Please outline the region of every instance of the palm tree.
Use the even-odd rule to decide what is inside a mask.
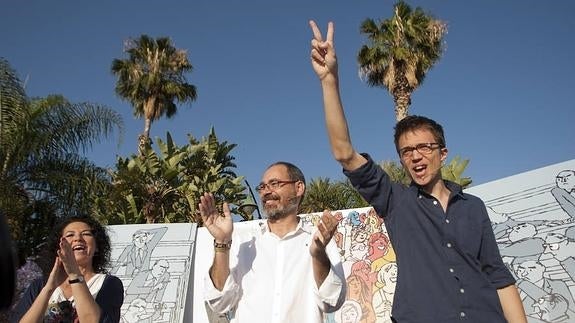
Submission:
[[[0,208],[5,212],[20,250],[25,254],[29,254],[32,247],[38,245],[43,233],[51,227],[55,217],[79,213],[91,214],[91,199],[100,194],[98,190],[110,182],[105,170],[96,166],[80,154],[90,148],[104,137],[108,137],[117,129],[123,132],[123,123],[120,115],[107,107],[89,103],[70,103],[63,96],[57,95],[34,99],[28,98],[20,81],[15,72],[4,59],[0,58]]]
[[[348,180],[333,182],[328,178],[320,178],[312,179],[307,186],[305,195],[299,210],[302,213],[310,213],[319,212],[327,209],[332,210],[339,210],[362,207],[368,206],[367,202],[362,198],[358,191],[356,191]]]
[[[465,170],[469,162],[469,159],[463,160],[463,162],[459,156],[455,156],[448,164],[442,166],[442,178],[454,182],[458,184],[464,188],[468,188],[471,184],[473,180],[469,177],[463,177],[463,173]]]
[[[447,30],[446,23],[426,14],[418,6],[414,11],[405,2],[401,1],[394,6],[394,16],[376,23],[373,19],[366,19],[361,25],[360,31],[367,36],[369,44],[362,46],[358,54],[358,60],[360,67],[360,74],[370,86],[376,86],[386,88],[394,98],[396,119],[399,121],[408,115],[412,92],[422,83],[427,72],[439,59],[443,50],[443,38]]]
[[[394,161],[389,160],[387,161],[382,161],[379,165],[388,175],[390,177],[391,181],[399,183],[408,186],[412,180],[409,174],[401,164]]]
[[[175,101],[182,103],[196,100],[196,87],[188,83],[184,74],[191,71],[193,67],[188,59],[186,50],[174,48],[170,39],[166,37],[152,38],[146,35],[142,35],[137,39],[131,39],[126,42],[125,50],[128,55],[128,59],[113,59],[111,70],[118,78],[116,84],[116,93],[122,98],[130,102],[133,106],[135,117],[144,117],[145,122],[144,131],[139,137],[138,149],[141,157],[145,146],[150,144],[150,129],[152,122],[164,116],[169,118],[175,115],[177,108]]]

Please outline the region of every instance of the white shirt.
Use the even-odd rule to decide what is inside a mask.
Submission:
[[[222,291],[215,289],[208,272],[205,277],[205,299],[214,311],[220,313],[230,312],[231,322],[241,322],[282,323],[323,322],[323,312],[335,312],[345,300],[345,279],[340,257],[333,238],[325,249],[331,263],[329,274],[318,290],[313,274],[312,261],[309,248],[315,227],[302,225],[302,220],[293,232],[289,233],[282,239],[270,232],[266,221],[262,220],[254,229],[233,234],[230,255],[230,272]]]
[[[86,283],[90,292],[94,299],[96,299],[97,295],[103,284],[106,274],[96,273]],[[51,295],[50,300],[49,298],[49,303],[58,303],[67,300],[73,302],[74,300],[73,294],[70,298],[66,298],[60,286],[58,286]]]

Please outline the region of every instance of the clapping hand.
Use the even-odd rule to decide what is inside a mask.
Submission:
[[[317,225],[318,230],[315,233],[312,239],[312,243],[310,247],[310,252],[312,256],[316,256],[320,254],[325,252],[325,248],[329,242],[332,238],[337,229],[338,223],[337,218],[332,215],[330,211],[325,210],[322,215]]]
[[[204,225],[218,243],[225,243],[230,242],[233,230],[233,225],[232,218],[228,204],[224,201],[223,208],[223,215],[218,212],[213,194],[209,193],[204,193],[204,195],[200,197],[199,209]]]
[[[57,256],[55,260],[54,265],[51,271],[48,279],[47,284],[51,289],[54,289],[61,285],[68,277],[70,274],[74,274],[79,275],[81,274],[77,263],[75,257],[74,253],[69,242],[65,238],[61,238],[57,252]]]

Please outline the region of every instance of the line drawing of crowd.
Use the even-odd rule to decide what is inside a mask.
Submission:
[[[529,189],[485,201],[502,258],[515,277],[529,322],[544,322],[548,323],[565,322],[575,319],[575,170],[567,169],[558,172],[553,183],[533,187]],[[395,253],[382,220],[371,207],[334,211],[340,222],[334,237],[341,254],[348,287],[346,301],[340,310],[326,316],[325,323],[378,322],[391,323],[391,310],[397,275],[397,265],[395,261]],[[303,221],[313,225],[318,221],[320,213],[301,214]],[[511,212],[498,212],[506,206],[528,205]]]

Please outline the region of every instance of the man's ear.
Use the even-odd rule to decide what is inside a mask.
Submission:
[[[299,196],[303,196],[305,192],[305,183],[302,181],[297,181],[296,184],[296,195]]]
[[[448,155],[448,149],[445,147],[440,149],[440,155],[442,165],[446,160]]]

